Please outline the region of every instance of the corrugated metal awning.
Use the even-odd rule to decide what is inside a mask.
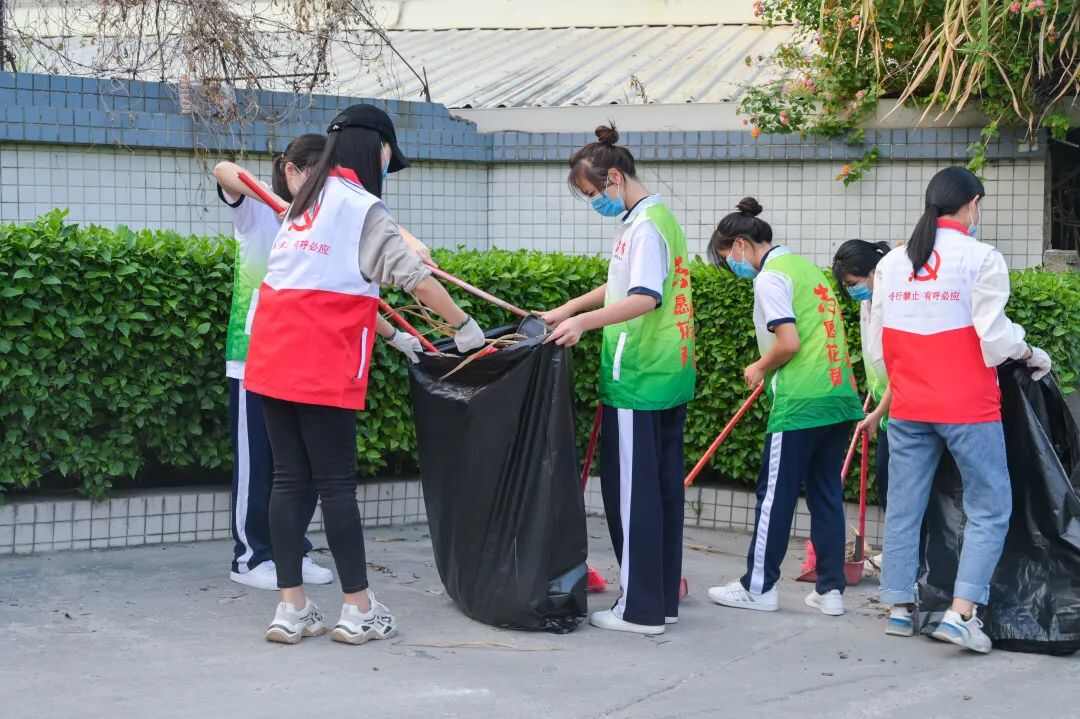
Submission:
[[[763,66],[756,60],[792,37],[791,28],[716,24],[683,26],[576,27],[536,29],[399,30],[388,33],[395,47],[417,69],[425,68],[433,101],[455,108],[548,107],[579,105],[644,104],[643,92],[650,104],[719,103],[738,99],[741,84],[762,80]],[[341,93],[357,96],[413,100],[422,97],[422,84],[399,59],[384,51],[382,61],[361,70],[356,62],[342,57],[337,67]]]

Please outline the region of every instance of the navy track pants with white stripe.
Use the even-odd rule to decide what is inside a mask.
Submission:
[[[244,573],[272,558],[269,521],[269,502],[273,479],[273,458],[264,422],[261,397],[244,389],[242,380],[228,377],[230,404],[230,420],[233,444],[232,516],[231,525],[234,547],[233,572]],[[311,510],[308,516],[314,513],[317,497],[313,491],[310,500]],[[313,547],[305,537],[305,555]]]
[[[682,405],[668,410],[652,411],[621,409],[604,406],[601,433],[601,485],[606,517],[615,553],[620,565],[621,596],[614,608],[616,615],[631,623],[656,626],[664,624],[665,617],[677,617],[681,574],[684,502],[683,430],[687,406]]]
[[[808,509],[811,515],[811,537],[816,554],[817,592],[822,593],[836,589],[843,592],[845,585],[843,570],[846,535],[842,487],[840,475],[853,423],[845,422],[821,427],[768,434],[766,438],[762,465],[756,491],[757,503],[754,535],[748,551],[747,570],[741,581],[744,587],[755,594],[769,591],[779,579],[781,563],[785,556],[801,487],[806,487]]]

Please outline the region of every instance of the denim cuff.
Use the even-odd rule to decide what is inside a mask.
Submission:
[[[974,603],[980,605],[986,605],[989,599],[989,585],[976,585],[969,583],[957,581],[954,585],[954,598],[960,598]]]
[[[881,589],[879,597],[879,603],[890,606],[901,604],[913,604],[915,601],[915,595],[913,590],[901,590]]]

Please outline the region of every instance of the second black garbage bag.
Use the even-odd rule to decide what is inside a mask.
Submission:
[[[998,649],[1064,655],[1080,650],[1080,497],[1076,488],[1080,481],[1080,432],[1057,385],[1049,378],[1035,383],[1024,366],[1012,365],[999,368],[1003,421],[1014,507],[1004,550],[991,581],[989,605],[980,614],[984,621],[984,630]],[[921,610],[928,614],[922,631],[929,634],[951,601],[965,522],[960,475],[951,457],[946,453],[935,478],[923,530],[923,557],[919,583]]]
[[[514,335],[521,341],[467,364],[448,376],[463,360],[457,356],[423,356],[410,372],[423,490],[436,565],[448,594],[468,617],[495,626],[561,632],[572,631],[586,614],[586,566],[587,544],[583,498],[580,491],[574,430],[573,381],[570,351],[542,341],[542,323],[529,322],[487,333],[489,338]]]

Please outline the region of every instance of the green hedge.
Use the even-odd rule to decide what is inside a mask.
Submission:
[[[51,213],[31,225],[0,227],[0,489],[32,488],[45,476],[77,486],[88,496],[103,496],[114,483],[126,483],[147,465],[204,471],[228,469],[230,457],[223,347],[232,271],[232,242],[225,238],[182,237],[170,232],[111,230],[65,224],[62,212]],[[755,357],[750,285],[698,262],[692,267],[698,325],[698,398],[691,406],[686,433],[688,463],[699,456],[746,394],[740,370]],[[606,263],[603,259],[537,253],[495,251],[436,253],[445,269],[524,308],[550,308],[605,281]],[[414,436],[405,366],[399,354],[378,342],[368,409],[360,419],[359,463],[362,474],[415,471]],[[1027,271],[1014,274],[1011,316],[1028,328],[1032,340],[1052,354],[1063,386],[1074,387],[1080,374],[1080,338],[1075,317],[1080,316],[1080,276]],[[759,402],[714,460],[713,467],[723,476],[751,485],[757,472],[766,408]],[[575,352],[579,442],[584,445],[596,400],[599,333],[590,333]],[[506,313],[454,290],[460,302],[486,327],[511,321]],[[844,305],[853,355],[858,360],[858,310],[851,302]],[[390,303],[403,304],[404,297],[390,293]]]

